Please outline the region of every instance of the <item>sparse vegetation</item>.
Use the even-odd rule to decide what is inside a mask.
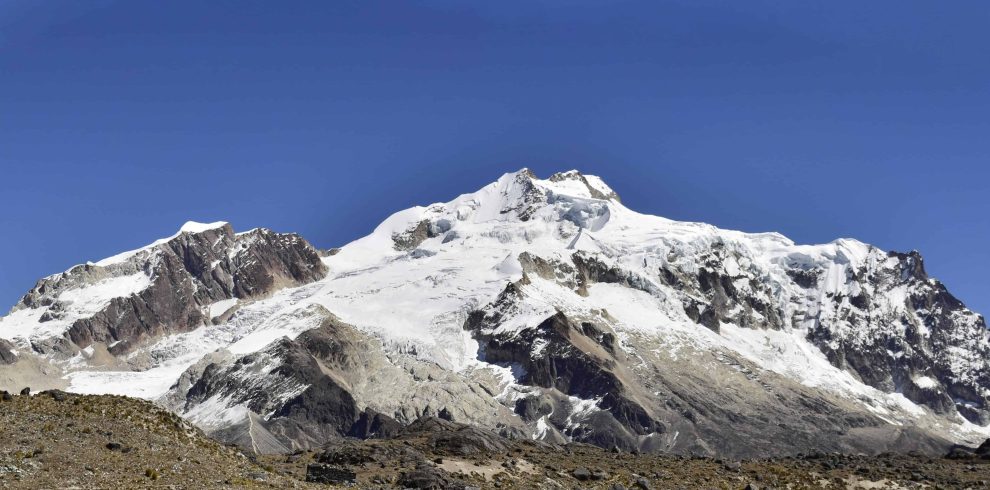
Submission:
[[[179,488],[309,488],[308,484],[261,467],[243,456],[239,450],[219,444],[173,414],[144,401],[118,396],[96,396],[61,394],[62,401],[43,393],[30,396],[14,396],[0,404],[0,488],[137,488],[162,485],[173,485]]]
[[[322,451],[299,451],[290,455],[261,456],[246,455],[235,448],[218,444],[179,418],[147,402],[122,397],[70,395],[60,402],[44,394],[16,397],[0,405],[0,488],[131,488],[169,486],[180,488],[330,488],[305,481],[307,466],[325,464],[353,475],[356,487],[387,489],[434,481],[481,488],[553,488],[636,489],[694,488],[738,490],[745,488],[990,488],[990,461],[977,458],[958,460],[901,455],[859,456],[819,455],[736,462],[705,458],[628,454],[585,445],[558,446],[526,440],[504,441],[498,450],[460,454],[434,445],[431,433],[406,435],[390,440],[349,441],[331,446],[338,456],[329,457]]]

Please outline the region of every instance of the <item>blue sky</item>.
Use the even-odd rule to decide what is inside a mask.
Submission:
[[[367,233],[388,214],[409,206],[447,200],[524,166],[544,176],[570,167],[602,176],[637,211],[750,231],[779,231],[804,244],[852,236],[886,249],[922,251],[929,271],[975,310],[990,313],[987,198],[990,193],[990,4],[984,1],[685,2],[454,1],[390,2],[121,1],[55,2],[8,0],[0,6],[0,303],[10,306],[40,277],[171,235],[185,220],[227,220],[240,230],[260,226],[301,233],[321,248],[340,245]]]

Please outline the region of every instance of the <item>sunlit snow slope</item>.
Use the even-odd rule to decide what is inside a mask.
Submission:
[[[227,224],[188,224],[176,235],[142,248],[46,278],[0,322],[0,333],[14,362],[0,366],[0,384],[39,380],[79,392],[125,394],[158,400],[217,435],[264,452],[308,447],[342,435],[369,437],[373,419],[407,423],[424,414],[437,414],[525,437],[582,441],[628,449],[742,455],[828,450],[936,449],[951,442],[976,440],[987,435],[990,346],[985,323],[926,274],[919,254],[888,253],[848,238],[823,245],[797,245],[777,233],[750,234],[641,214],[627,208],[601,179],[571,171],[540,180],[525,169],[446,203],[411,208],[392,215],[366,237],[321,254],[299,237],[257,230],[235,235]],[[126,300],[138,320],[117,324]]]

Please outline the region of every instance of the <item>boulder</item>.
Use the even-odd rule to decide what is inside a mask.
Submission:
[[[348,484],[353,484],[356,479],[356,474],[350,470],[326,464],[319,463],[307,464],[306,479],[307,482],[337,485]]]
[[[430,490],[462,489],[466,487],[465,483],[455,478],[445,471],[427,464],[421,464],[414,470],[402,473],[397,483],[400,487],[407,488]]]

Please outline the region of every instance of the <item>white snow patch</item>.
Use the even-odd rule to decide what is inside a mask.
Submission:
[[[41,318],[46,308],[27,308],[16,311],[0,319],[0,338],[27,342],[33,339],[41,339],[62,335],[76,319],[90,317],[110,304],[112,299],[129,296],[140,292],[150,286],[151,279],[141,271],[134,274],[108,278],[96,283],[66,290],[60,293],[56,299],[65,306],[61,318],[42,322]]]
[[[229,299],[222,300],[212,304],[209,307],[209,317],[214,318],[220,316],[238,303],[238,298],[231,298]]]

